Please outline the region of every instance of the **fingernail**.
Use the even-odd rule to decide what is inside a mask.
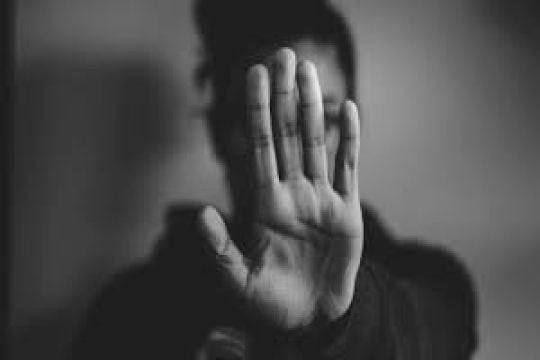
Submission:
[[[203,228],[205,232],[205,235],[212,245],[217,252],[221,254],[226,250],[227,244],[227,239],[222,238],[223,231],[221,222],[222,222],[221,218],[217,212],[213,207],[206,207],[202,213],[202,217],[204,224]]]

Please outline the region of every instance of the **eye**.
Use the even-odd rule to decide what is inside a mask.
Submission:
[[[338,102],[334,100],[329,100],[325,99],[324,102],[325,125],[326,132],[339,128],[339,119],[340,107]]]
[[[326,116],[325,119],[325,130],[327,133],[335,130],[339,129],[339,122],[337,117],[333,117]]]

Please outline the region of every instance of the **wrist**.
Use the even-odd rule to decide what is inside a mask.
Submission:
[[[331,319],[325,314],[321,312],[317,314],[309,325],[303,328],[290,331],[285,335],[289,342],[299,353],[308,358],[313,358],[321,354],[329,348],[333,348],[336,344],[341,342],[341,340],[345,335],[354,311],[352,301],[350,305],[343,314],[337,318]]]
[[[336,320],[343,316],[349,309],[353,301],[360,264],[360,256],[346,260],[348,261],[334,261],[335,266],[331,270],[333,273],[329,277],[331,280],[327,286],[326,293],[327,294],[323,299],[321,306],[322,312],[332,321]]]

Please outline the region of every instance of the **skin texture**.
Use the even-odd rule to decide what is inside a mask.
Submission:
[[[335,320],[346,312],[352,300],[356,274],[360,263],[363,244],[363,226],[358,190],[357,172],[360,141],[360,127],[357,108],[353,102],[344,100],[345,84],[331,48],[309,42],[300,42],[294,47],[302,59],[308,57],[316,60],[299,60],[294,51],[288,48],[280,49],[265,62],[251,67],[246,76],[246,110],[249,136],[250,170],[245,173],[253,184],[252,205],[250,209],[250,240],[257,244],[257,251],[249,256],[242,254],[217,211],[211,207],[204,208],[200,216],[200,222],[203,233],[216,254],[217,263],[228,282],[257,312],[279,328],[288,330],[308,327],[317,316]],[[321,83],[316,67],[323,69]]]

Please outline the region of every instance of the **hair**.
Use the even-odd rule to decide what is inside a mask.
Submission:
[[[219,140],[216,135],[225,133],[229,125],[223,118],[223,113],[227,111],[227,95],[231,71],[240,65],[245,67],[252,65],[261,51],[287,45],[293,42],[307,39],[323,45],[329,45],[335,48],[339,64],[346,80],[348,97],[355,98],[355,59],[352,38],[345,20],[333,7],[323,0],[196,0],[194,10],[195,22],[201,38],[203,47],[203,59],[196,73],[197,83],[202,84],[210,80],[213,86],[215,97],[208,114],[209,126],[219,148]]]

